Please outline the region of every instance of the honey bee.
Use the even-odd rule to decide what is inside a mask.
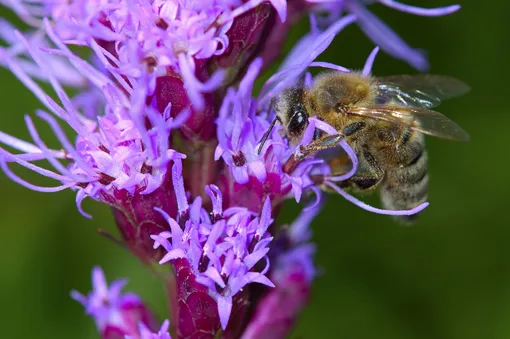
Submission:
[[[428,194],[428,185],[427,152],[425,146],[425,135],[460,141],[469,141],[469,136],[462,128],[442,114],[430,109],[439,105],[443,100],[459,96],[469,91],[469,87],[462,82],[451,77],[438,75],[405,75],[382,77],[365,76],[357,72],[348,73],[334,72],[320,75],[315,78],[312,87],[298,86],[287,88],[274,101],[276,116],[270,128],[278,121],[283,127],[283,132],[293,144],[300,141],[308,125],[308,118],[312,116],[326,122],[338,131],[338,136],[323,135],[317,128],[313,141],[302,149],[302,154],[309,155],[337,148],[339,136],[345,138],[358,157],[358,168],[354,175],[345,182],[340,183],[342,188],[350,188],[357,192],[370,191],[379,188],[381,202],[384,208],[392,210],[411,209],[426,201]],[[334,156],[327,161],[335,174],[345,174],[350,166],[345,154],[334,152]],[[397,216],[402,223],[411,224],[416,216]],[[262,141],[261,147],[270,132],[269,129]]]

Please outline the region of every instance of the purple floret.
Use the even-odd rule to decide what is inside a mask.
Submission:
[[[108,338],[111,333],[117,333],[121,335],[128,335],[138,337],[138,329],[139,323],[143,323],[144,327],[155,328],[155,320],[150,312],[145,306],[139,297],[133,293],[120,293],[127,282],[126,280],[117,280],[108,285],[102,269],[98,267],[94,267],[92,274],[92,281],[93,289],[86,297],[75,290],[70,293],[72,297],[83,305],[87,314],[94,318],[97,327],[99,332],[103,338]]]
[[[168,253],[160,260],[161,264],[172,262],[176,265],[175,259],[186,259],[192,270],[194,280],[209,289],[209,294],[218,304],[218,313],[222,328],[226,329],[233,306],[233,297],[248,284],[256,282],[272,287],[272,283],[265,275],[269,268],[269,262],[266,255],[269,250],[268,245],[272,239],[267,230],[272,221],[270,199],[266,201],[258,219],[257,213],[236,207],[223,210],[221,206],[221,193],[216,186],[211,185],[206,189],[212,199],[214,208],[210,214],[203,209],[201,198],[196,198],[190,206],[186,203],[187,215],[181,212],[177,221],[163,211],[159,210],[167,221],[171,230],[151,237],[155,240],[154,248],[163,247]],[[265,266],[260,270],[255,269],[256,264],[265,261]],[[176,196],[182,196],[181,188],[176,188]],[[178,182],[173,187],[182,187]],[[174,166],[180,166],[178,162]]]
[[[19,39],[24,43],[24,47],[48,78],[59,98],[60,104],[44,93],[37,83],[28,76],[14,59],[6,59],[7,64],[38,97],[50,112],[38,111],[37,116],[51,128],[62,145],[62,149],[49,149],[40,137],[32,119],[28,115],[25,120],[34,144],[25,142],[4,134],[0,134],[0,142],[23,153],[12,153],[0,147],[2,169],[13,179],[29,188],[42,191],[57,190],[70,187],[77,190],[77,202],[82,214],[89,216],[81,210],[80,203],[86,196],[101,201],[107,200],[104,196],[113,196],[115,191],[126,190],[132,194],[136,191],[146,194],[152,192],[161,185],[165,177],[168,164],[171,160],[186,157],[170,148],[169,140],[171,131],[181,126],[187,116],[187,111],[174,119],[170,115],[170,105],[161,116],[152,105],[145,102],[145,97],[150,93],[152,85],[149,78],[141,78],[131,87],[131,95],[127,96],[114,82],[75,55],[55,35],[49,34],[58,48],[49,51],[64,56],[100,90],[105,101],[104,114],[91,118],[85,116],[74,106],[71,98],[67,95],[57,77],[44,67],[42,55],[46,53],[29,43],[20,33],[16,33]],[[27,183],[8,168],[8,162],[15,162],[53,179],[60,181],[63,185],[55,187],[40,187]],[[64,133],[57,118],[72,127],[76,134],[75,143],[71,142]],[[32,162],[45,159],[53,166],[54,172],[38,166]],[[150,127],[146,126],[145,119],[150,120]]]

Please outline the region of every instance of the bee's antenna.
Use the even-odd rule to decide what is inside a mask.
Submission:
[[[258,150],[258,155],[260,155],[262,150],[263,146],[267,140],[269,136],[277,121],[281,121],[280,120],[277,115],[272,121],[268,129],[264,135],[262,139],[261,143]]]
[[[281,122],[277,114],[274,119],[272,121],[268,129],[264,135],[263,137],[257,153],[260,155],[263,147],[269,136],[277,121],[279,121]],[[270,102],[269,108],[268,111],[268,115],[271,114],[272,108],[274,107],[275,99],[273,98]]]

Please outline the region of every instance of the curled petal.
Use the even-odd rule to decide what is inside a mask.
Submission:
[[[331,188],[341,195],[347,200],[351,202],[357,206],[371,212],[379,214],[397,216],[408,216],[416,214],[420,212],[430,204],[428,202],[424,202],[416,207],[409,210],[388,210],[376,208],[369,205],[357,199],[353,196],[349,194],[333,183],[331,182],[325,181],[324,184]]]
[[[459,5],[453,5],[444,7],[434,8],[424,8],[403,4],[393,0],[376,0],[380,3],[386,6],[400,11],[405,13],[417,15],[422,16],[432,16],[430,17],[438,16],[442,16],[446,15],[451,14],[459,10],[462,7]]]

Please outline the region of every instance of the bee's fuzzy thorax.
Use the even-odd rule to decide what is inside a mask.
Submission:
[[[358,72],[345,73],[341,72],[330,72],[321,74],[315,78],[314,85],[311,90],[311,95],[314,99],[320,115],[324,115],[333,110],[339,105],[346,106],[366,105],[374,102],[376,95],[376,80],[372,77],[365,76]]]

